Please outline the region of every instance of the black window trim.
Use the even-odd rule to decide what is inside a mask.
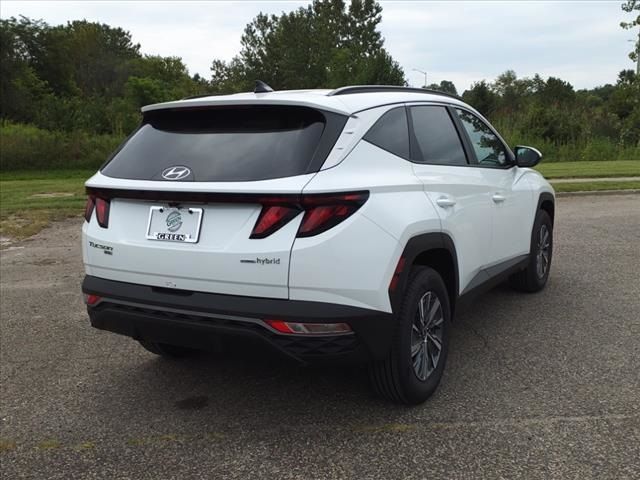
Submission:
[[[427,165],[466,167],[471,166],[469,151],[468,150],[469,146],[461,135],[458,125],[450,110],[450,105],[445,103],[421,102],[413,102],[409,104],[405,104],[409,129],[409,146],[411,159],[410,160],[413,164]],[[442,163],[422,160],[417,158],[416,151],[417,141],[413,124],[413,121],[409,111],[412,107],[429,107],[427,106],[438,107],[442,107],[447,111],[462,147],[465,158],[465,164],[460,164]]]
[[[412,100],[401,102],[396,101],[366,108],[353,113],[352,115],[362,112],[383,107],[391,107],[379,116],[372,126],[384,115],[388,112],[396,108],[404,107],[407,118],[409,133],[409,143],[410,159],[400,156],[364,139],[369,130],[363,135],[362,140],[366,141],[391,154],[397,156],[417,165],[430,165],[455,167],[480,168],[507,170],[516,166],[515,156],[510,148],[494,127],[486,120],[475,112],[469,109],[466,105],[441,101],[424,101]],[[413,149],[414,136],[413,123],[408,109],[414,106],[442,106],[446,108],[453,122],[461,141],[467,161],[466,165],[456,164],[427,163],[414,160]],[[499,166],[483,165],[479,163],[472,143],[455,109],[461,109],[479,118],[497,137],[505,149],[511,163],[504,166]]]
[[[381,113],[365,133],[362,137],[362,141],[366,141],[366,142],[379,148],[397,157],[411,162],[411,141],[410,136],[411,128],[409,123],[410,121],[410,117],[407,110],[406,105],[402,104],[389,104],[391,105],[395,105]],[[399,109],[404,109],[407,122],[407,134],[408,136],[407,140],[409,143],[409,158],[399,155],[395,152],[391,151],[384,147],[366,138],[370,132],[384,116],[393,111]]]
[[[465,143],[470,152],[472,161],[470,165],[471,167],[506,170],[510,169],[516,165],[515,156],[504,140],[491,124],[482,117],[464,106],[448,104],[450,115],[454,118],[454,122],[463,138],[463,143]],[[455,110],[457,109],[462,110],[474,116],[484,124],[496,137],[500,142],[505,150],[509,162],[505,166],[480,164],[470,138],[459,116]]]

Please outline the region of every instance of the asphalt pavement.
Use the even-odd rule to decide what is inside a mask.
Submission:
[[[640,195],[606,196],[564,197],[558,200],[553,265],[548,287],[540,294],[521,294],[500,286],[460,313],[454,325],[449,361],[442,384],[433,398],[419,407],[407,408],[382,401],[372,396],[361,368],[302,368],[261,351],[236,351],[229,355],[204,354],[181,362],[164,361],[143,350],[132,340],[90,328],[78,286],[83,276],[79,243],[80,220],[58,223],[32,238],[1,251],[0,260],[0,473],[1,479],[116,479],[211,478],[389,479],[546,478],[640,479]]]

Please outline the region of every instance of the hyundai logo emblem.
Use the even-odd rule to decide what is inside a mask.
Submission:
[[[187,177],[191,174],[191,170],[187,167],[183,166],[174,166],[166,168],[162,171],[161,175],[164,179],[169,180],[179,180],[183,179]]]

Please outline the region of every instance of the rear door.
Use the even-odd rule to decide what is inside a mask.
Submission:
[[[456,129],[451,113],[447,107],[440,105],[412,105],[408,107],[411,136],[411,154],[414,165],[414,171],[424,184],[426,193],[439,213],[443,231],[452,237],[457,250],[460,285],[458,285],[461,293],[488,262],[490,251],[492,232],[492,213],[490,195],[492,187],[480,170],[469,165],[463,143]]]
[[[303,188],[319,169],[341,131],[346,119],[339,115],[302,107],[269,106],[150,112],[139,129],[125,143],[99,173],[87,182],[88,192],[98,203],[84,227],[84,256],[88,274],[120,281],[174,289],[288,299],[288,276],[290,253],[302,216],[294,205]],[[98,223],[99,204],[108,203],[108,221],[105,227]]]

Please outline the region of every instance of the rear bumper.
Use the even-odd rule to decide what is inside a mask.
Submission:
[[[329,360],[348,361],[363,361],[383,359],[389,350],[393,327],[393,314],[344,305],[315,302],[237,296],[167,289],[109,280],[86,275],[82,285],[82,293],[98,295],[102,301],[88,308],[91,324],[96,328],[128,336],[133,338],[185,346],[200,349],[210,349],[228,336],[253,338],[263,342],[278,351],[301,362],[310,363]],[[328,336],[279,334],[263,322],[265,318],[310,323],[348,323],[354,333]]]

